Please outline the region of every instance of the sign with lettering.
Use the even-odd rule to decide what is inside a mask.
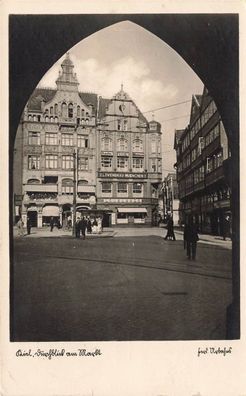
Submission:
[[[103,199],[103,202],[106,203],[142,203],[142,199],[136,198],[131,198],[133,199],[129,198],[107,198]]]
[[[103,178],[114,178],[129,179],[133,178],[134,179],[147,179],[148,177],[148,176],[147,172],[141,173],[134,173],[126,172],[122,173],[118,172],[98,172],[98,177]]]

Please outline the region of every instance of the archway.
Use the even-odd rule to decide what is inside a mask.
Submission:
[[[28,98],[42,76],[60,56],[79,41],[93,33],[109,25],[126,19],[136,23],[153,33],[167,43],[180,54],[205,84],[215,101],[223,120],[231,145],[233,160],[233,167],[229,175],[233,174],[232,186],[233,196],[232,200],[234,221],[233,226],[233,233],[238,236],[234,239],[233,254],[233,264],[234,297],[237,304],[232,316],[237,314],[237,323],[239,323],[239,297],[240,293],[239,264],[239,207],[238,203],[239,195],[239,158],[238,143],[239,139],[238,72],[238,17],[234,15],[128,15],[95,15],[11,16],[10,21],[10,29],[11,33],[10,52],[11,63],[10,70],[10,170],[12,166],[12,151],[14,138],[22,111]],[[31,37],[38,32],[40,43],[38,49]],[[58,39],[66,29],[72,33],[62,41]],[[239,337],[239,327],[237,326],[234,336]],[[10,193],[12,196],[12,186],[10,182]],[[11,206],[10,215],[10,223],[12,220]],[[55,40],[56,48],[52,47]],[[26,56],[21,56],[24,50]],[[54,40],[49,40],[50,35]]]

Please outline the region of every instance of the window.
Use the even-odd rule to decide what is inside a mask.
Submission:
[[[54,114],[57,115],[58,113],[58,106],[56,103],[54,106]]]
[[[117,130],[122,130],[122,128],[121,119],[118,119],[117,122]]]
[[[157,167],[156,166],[156,159],[152,159],[151,162],[151,170],[152,172],[156,172]]]
[[[48,145],[57,145],[58,143],[58,138],[57,133],[46,133],[45,138],[45,144]]]
[[[80,117],[81,112],[80,111],[80,106],[77,106],[77,117]]]
[[[63,156],[62,157],[62,169],[73,169],[73,165],[74,159],[72,155],[65,155]]]
[[[61,106],[62,112],[62,117],[65,118],[67,117],[67,107],[66,103],[62,103],[62,108]]]
[[[88,148],[89,146],[89,139],[87,137],[80,135],[78,135],[78,147],[83,148]]]
[[[101,142],[101,147],[102,151],[111,151],[112,149],[112,140],[110,138],[106,137],[102,139]]]
[[[158,171],[159,173],[162,172],[162,164],[161,159],[158,159]]]
[[[38,156],[28,156],[28,169],[40,169],[40,157]]]
[[[62,182],[62,195],[66,194],[67,195],[72,195],[73,193],[74,188],[73,181],[74,180],[68,179],[63,179]]]
[[[101,167],[103,168],[107,168],[107,169],[112,167],[112,157],[108,156],[101,156]]]
[[[117,168],[122,169],[127,169],[128,167],[128,158],[126,157],[118,157],[117,160]]]
[[[126,194],[128,190],[127,187],[127,183],[121,182],[119,182],[118,185],[118,193]]]
[[[71,102],[68,107],[68,116],[69,118],[73,118],[73,105]]]
[[[143,141],[140,139],[138,138],[134,140],[133,143],[133,151],[136,152],[143,152]]]
[[[62,136],[62,145],[67,146],[73,146],[73,135],[71,134],[67,134],[63,133]]]
[[[157,124],[155,123],[151,123],[150,126],[150,130],[156,130],[157,128]]]
[[[141,194],[142,192],[143,185],[140,183],[133,183],[133,191],[134,195],[135,193],[137,194]]]
[[[53,107],[51,105],[50,110],[50,115],[53,115]]]
[[[108,182],[102,182],[102,193],[111,193],[112,191],[112,183]]]
[[[123,122],[123,130],[126,131],[127,131],[128,127],[128,121],[125,119]]]
[[[156,142],[157,141],[153,140],[151,142],[151,152],[154,153],[156,152]]]
[[[128,143],[126,139],[124,138],[120,138],[119,140],[118,138],[117,145],[117,150],[120,151],[127,151],[128,149]]]
[[[143,169],[143,158],[139,158],[135,157],[134,159],[133,157],[133,168],[136,169]]]
[[[88,170],[89,168],[89,164],[88,157],[79,157],[78,160],[78,170]]]
[[[47,169],[56,169],[57,167],[58,160],[58,156],[56,155],[46,155],[45,161],[45,165]]]
[[[29,132],[28,137],[28,144],[31,145],[40,145],[40,132]]]

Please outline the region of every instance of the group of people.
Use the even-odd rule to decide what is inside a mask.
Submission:
[[[190,259],[195,260],[196,256],[197,241],[199,240],[198,233],[198,229],[196,225],[193,221],[192,218],[191,220],[185,224],[184,231],[184,249],[186,249],[187,254],[187,258]],[[171,240],[175,241],[176,240],[174,232],[174,225],[172,217],[171,216],[168,220],[167,225],[167,232],[165,237],[164,240]]]
[[[89,234],[98,234],[102,233],[102,221],[101,217],[94,217],[92,220],[89,216],[87,217],[81,217],[83,218],[78,217],[75,224],[75,230],[76,238],[80,238],[81,234],[84,240],[87,232],[88,235]]]

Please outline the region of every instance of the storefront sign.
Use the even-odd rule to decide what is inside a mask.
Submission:
[[[124,172],[126,173],[114,172],[98,172],[98,177],[105,178],[121,178],[126,179],[131,178],[142,179],[146,179],[148,178],[148,174],[146,173],[132,173]]]
[[[106,198],[102,200],[104,201],[102,202],[107,203],[142,203],[142,199],[135,198],[129,199],[131,198]]]

